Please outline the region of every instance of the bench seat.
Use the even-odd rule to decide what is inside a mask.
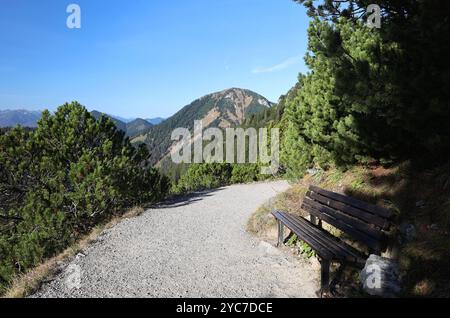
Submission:
[[[352,263],[362,268],[368,256],[357,250],[346,243],[330,234],[330,233],[301,217],[284,212],[278,211],[271,212],[277,220],[282,221],[284,225],[297,235],[297,237],[312,247],[321,258],[333,261]]]

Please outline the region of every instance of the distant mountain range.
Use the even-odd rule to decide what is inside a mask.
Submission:
[[[120,121],[127,124],[140,118],[126,118],[118,116],[111,115],[109,116]],[[156,125],[164,121],[164,118],[158,117],[154,118],[145,118],[144,120],[148,122],[153,125]]]
[[[264,97],[250,90],[238,88],[232,88],[206,95],[190,103],[168,119],[158,118],[143,119],[139,118],[126,118],[102,113],[95,110],[90,113],[97,119],[103,115],[109,117],[120,130],[124,131],[134,144],[145,143],[150,151],[150,162],[156,164],[169,155],[174,144],[171,140],[171,134],[174,128],[182,127],[193,130],[194,120],[201,120],[204,128],[213,127],[226,128],[241,125],[251,114],[256,114],[274,105]],[[25,127],[35,127],[41,115],[41,111],[11,110],[2,110],[0,114],[0,127],[12,127],[18,125]]]
[[[11,127],[15,126],[20,125],[24,127],[31,127],[33,128],[37,126],[37,122],[41,116],[41,111],[13,110],[0,110],[0,127]]]
[[[104,114],[95,110],[90,113],[98,119],[102,114],[110,118],[120,130],[126,132],[127,136],[133,137],[146,132],[149,128],[162,122],[164,119],[160,117],[144,119],[138,118],[131,118],[127,119],[117,116]],[[30,127],[32,128],[37,127],[37,123],[41,116],[41,111],[30,111],[21,109],[19,110],[0,110],[0,128],[13,127],[19,125],[23,127]]]
[[[164,121],[166,119],[159,117],[155,117],[157,118],[146,118],[145,120],[153,125],[157,125]]]

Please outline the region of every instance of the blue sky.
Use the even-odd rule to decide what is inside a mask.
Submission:
[[[72,0],[16,0],[0,2],[0,109],[53,109],[67,101],[77,100],[91,110],[95,109],[122,117],[168,117],[195,99],[209,93],[231,87],[239,87],[251,89],[274,101],[296,83],[298,72],[306,72],[303,57],[306,51],[308,18],[303,7],[289,0]],[[81,29],[67,29],[66,24],[66,8],[71,2],[81,6]]]

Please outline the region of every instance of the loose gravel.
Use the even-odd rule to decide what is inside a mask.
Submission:
[[[315,292],[318,288],[318,270],[309,262],[295,257],[290,253],[276,248],[270,243],[257,239],[245,231],[245,225],[252,212],[265,202],[280,192],[284,191],[290,186],[284,181],[229,186],[211,192],[201,193],[183,199],[166,203],[148,210],[140,216],[125,220],[101,234],[97,240],[74,258],[67,264],[61,265],[61,272],[49,282],[45,283],[32,297],[315,297]]]

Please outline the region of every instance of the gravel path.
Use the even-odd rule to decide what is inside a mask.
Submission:
[[[113,228],[105,231],[96,242],[88,247],[68,264],[63,265],[60,274],[51,281],[44,284],[40,290],[31,297],[315,297],[314,293],[318,288],[318,272],[310,264],[274,247],[270,244],[256,239],[245,231],[245,223],[254,210],[272,197],[288,188],[288,184],[282,180],[274,182],[232,186],[195,196],[180,202],[170,202],[147,211],[138,217],[125,220]]]

